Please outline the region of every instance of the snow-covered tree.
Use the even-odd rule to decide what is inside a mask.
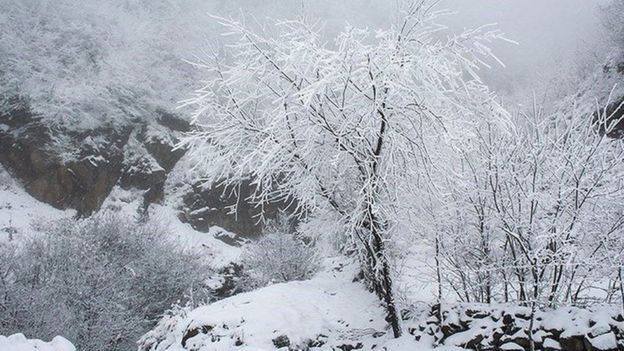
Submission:
[[[624,150],[622,141],[608,136],[618,123],[604,108],[596,108],[597,113],[588,115],[585,108],[573,107],[551,116],[543,115],[537,105],[531,114],[518,114],[506,131],[487,124],[478,135],[478,148],[463,156],[463,165],[446,198],[439,200],[457,215],[453,220],[439,225],[444,227],[443,253],[446,265],[452,273],[448,281],[462,299],[485,302],[498,301],[519,301],[525,303],[548,305],[579,302],[584,289],[604,283],[606,276],[617,280],[621,263],[617,251],[622,249],[620,239],[624,223],[624,190],[622,183]]]
[[[501,33],[486,27],[441,39],[441,27],[434,21],[441,13],[432,10],[432,1],[419,1],[406,3],[401,21],[387,29],[374,31],[348,27],[330,44],[321,39],[319,24],[306,20],[280,21],[261,31],[250,30],[243,22],[219,18],[232,40],[225,48],[225,54],[200,64],[210,78],[188,103],[195,108],[194,123],[199,129],[184,141],[196,163],[205,173],[207,182],[220,182],[233,188],[244,179],[252,178],[258,188],[247,200],[262,205],[275,200],[292,200],[292,210],[311,221],[330,219],[350,237],[350,242],[357,251],[366,280],[384,303],[394,335],[401,334],[392,281],[392,256],[388,247],[392,236],[413,230],[409,221],[420,193],[430,186],[429,169],[436,166],[435,155],[443,153],[455,140],[467,138],[467,126],[486,116],[496,118],[503,113],[477,75],[484,58],[493,57],[486,46],[489,41],[502,38]]]

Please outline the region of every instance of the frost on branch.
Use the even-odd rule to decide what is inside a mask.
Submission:
[[[210,77],[187,103],[194,108],[194,122],[198,130],[183,141],[198,167],[204,171],[207,182],[217,182],[233,187],[251,175],[258,190],[245,200],[261,205],[277,200],[296,199],[296,212],[310,221],[322,218],[337,218],[336,223],[350,238],[358,253],[367,281],[385,304],[395,335],[400,335],[400,330],[392,289],[391,255],[386,249],[386,242],[394,235],[404,235],[411,230],[405,221],[414,211],[414,202],[430,184],[430,169],[441,166],[437,155],[444,154],[459,141],[470,138],[469,127],[486,117],[496,122],[506,115],[477,75],[485,60],[493,57],[487,46],[488,42],[503,38],[500,32],[484,27],[440,40],[443,27],[436,23],[436,18],[443,13],[433,11],[428,1],[405,5],[403,20],[387,29],[375,31],[347,27],[330,45],[321,39],[319,25],[305,20],[282,21],[271,24],[273,35],[248,29],[241,21],[219,18],[230,40],[223,55],[219,55],[198,64]]]

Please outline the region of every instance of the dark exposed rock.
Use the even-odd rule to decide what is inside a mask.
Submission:
[[[472,338],[462,345],[465,348],[476,350],[481,349],[481,345],[482,341],[486,338],[482,335],[478,334],[472,337]]]
[[[99,208],[120,176],[121,170],[123,144],[127,141],[127,131],[103,128],[80,132],[61,132],[77,145],[72,149],[59,149],[53,138],[59,131],[51,131],[35,116],[31,115],[26,108],[0,115],[0,123],[9,126],[8,130],[0,128],[0,162],[24,184],[25,188],[32,196],[57,208],[75,208],[79,215],[88,215]]]
[[[23,183],[25,188],[31,195],[39,200],[61,209],[72,208],[77,210],[79,216],[89,215],[98,210],[113,188],[118,182],[125,188],[134,188],[146,190],[144,198],[145,206],[162,200],[164,193],[164,184],[169,173],[185,152],[181,149],[174,149],[177,142],[175,131],[189,129],[188,122],[171,115],[161,113],[158,119],[161,126],[155,124],[129,125],[120,128],[102,127],[81,131],[70,130],[59,128],[51,131],[40,118],[31,114],[27,108],[21,107],[0,115],[0,162],[17,178]],[[18,103],[14,106],[26,106]]]
[[[590,336],[585,336],[584,341],[585,350],[590,351],[618,351],[618,344],[617,340],[616,335],[611,332],[609,332],[594,337]]]
[[[570,351],[584,351],[585,349],[585,343],[584,336],[580,335],[575,335],[573,336],[561,337],[559,341],[561,345],[563,350]]]
[[[337,346],[336,348],[343,351],[349,351],[361,349],[363,348],[363,344],[358,342],[359,343],[353,344],[345,344]]]
[[[132,164],[125,166],[120,180],[120,184],[124,189],[133,188],[147,190],[158,186],[162,187],[167,178],[167,174],[165,170],[161,168],[153,168],[153,162],[146,156],[142,156]]]
[[[249,180],[236,189],[225,189],[221,186],[204,187],[201,183],[194,184],[191,192],[184,196],[183,201],[185,205],[180,216],[182,220],[191,224],[195,230],[206,231],[213,226],[218,226],[232,232],[238,233],[246,237],[256,237],[262,233],[263,225],[259,221],[259,216],[263,211],[265,219],[275,219],[284,211],[288,210],[288,204],[277,202],[267,205],[262,209],[245,200],[253,193],[255,188]],[[231,213],[231,206],[236,206],[236,213]]]
[[[104,127],[81,131],[58,128],[52,132],[43,120],[24,107],[0,115],[0,163],[19,180],[33,197],[60,209],[75,208],[79,216],[87,216],[98,210],[116,184],[126,189],[130,188],[144,190],[143,207],[144,212],[151,203],[161,202],[164,197],[164,186],[169,174],[186,151],[176,148],[181,133],[189,131],[191,127],[188,122],[172,114],[160,111],[155,118],[157,123],[139,122],[116,128]],[[185,205],[180,216],[181,220],[188,222],[197,230],[206,231],[213,226],[219,226],[247,237],[260,235],[264,226],[259,221],[260,209],[244,201],[255,190],[249,181],[238,188],[240,197],[219,187],[204,188],[197,182],[183,198]],[[264,207],[264,218],[273,220],[287,205],[283,203],[274,203]],[[224,241],[237,246],[241,243],[240,238],[221,237]],[[238,204],[237,214],[231,214],[228,206]],[[23,102],[14,106],[27,106]]]
[[[600,113],[605,115],[610,122],[618,121],[614,128],[608,135],[609,137],[618,138],[624,138],[624,99],[622,99],[609,104],[606,108],[601,110]],[[597,119],[598,115],[593,117]]]
[[[287,335],[282,335],[272,339],[272,341],[274,346],[279,349],[279,348],[288,347],[290,346],[290,341]]]
[[[503,324],[506,326],[512,325],[514,321],[514,318],[509,314],[505,314],[503,317]]]
[[[187,121],[175,115],[162,110],[156,112],[158,113],[157,121],[159,124],[171,130],[176,131],[183,132],[187,132],[191,130],[190,125]]]
[[[185,149],[175,149],[175,145],[170,144],[163,140],[158,138],[152,138],[145,141],[145,146],[150,155],[154,158],[163,169],[168,172],[172,170],[185,153]]]
[[[182,347],[186,347],[187,341],[192,338],[200,334],[207,334],[214,328],[211,326],[201,326],[203,327],[194,328],[186,331],[182,339],[181,343]]]
[[[320,334],[322,335],[318,335],[314,340],[311,339],[306,342],[306,346],[309,348],[315,348],[321,347],[326,344],[328,337],[324,335]]]
[[[447,323],[443,323],[440,328],[445,337],[448,337],[457,333],[465,331],[468,329],[468,326],[464,324]]]
[[[221,299],[234,295],[241,291],[238,282],[241,276],[242,276],[243,266],[235,263],[231,263],[231,264],[219,271],[219,275],[223,278],[223,282],[220,287],[219,287],[212,292],[216,298]]]
[[[373,339],[374,338],[378,338],[383,336],[387,334],[385,332],[377,331],[372,334]]]
[[[484,311],[475,310],[467,309],[465,313],[466,316],[475,319],[482,319],[488,317],[489,315],[488,313]]]
[[[246,239],[235,233],[224,231],[217,231],[214,235],[215,238],[229,245],[236,247],[240,247],[249,242],[249,239]]]

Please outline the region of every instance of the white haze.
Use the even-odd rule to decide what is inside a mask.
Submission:
[[[496,90],[503,95],[511,96],[533,90],[543,89],[545,85],[588,61],[602,61],[602,30],[599,14],[600,4],[607,0],[441,0],[437,8],[453,10],[457,13],[441,20],[453,32],[486,24],[495,24],[519,45],[500,42],[493,45],[494,52],[505,63],[505,67],[492,64],[492,70],[483,73],[484,78]],[[397,13],[396,0],[307,0],[303,1],[267,0],[235,0],[214,3],[210,11],[218,15],[251,16],[261,22],[267,18],[293,17],[304,13],[309,16],[323,19],[328,36],[333,34],[347,23],[360,27],[386,27]]]

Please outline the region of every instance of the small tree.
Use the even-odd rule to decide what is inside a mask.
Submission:
[[[554,305],[561,302],[576,303],[583,289],[591,282],[598,282],[605,276],[617,276],[622,245],[620,239],[624,225],[624,188],[620,180],[624,169],[621,161],[624,156],[622,141],[608,137],[620,121],[600,108],[593,115],[576,106],[553,115],[543,115],[536,106],[533,114],[518,114],[506,131],[486,123],[478,137],[478,148],[464,154],[458,176],[449,182],[448,196],[438,201],[445,203],[449,213],[457,213],[453,220],[438,224],[444,228],[443,252],[448,267],[455,273],[449,281],[461,298],[483,302],[494,300],[514,300],[529,304]],[[479,294],[484,286],[490,294]]]
[[[195,108],[194,122],[198,129],[184,141],[198,165],[205,171],[208,182],[219,182],[232,187],[251,176],[258,190],[246,200],[262,205],[275,200],[297,199],[295,212],[306,215],[308,220],[332,218],[350,236],[368,283],[384,303],[394,335],[398,337],[401,332],[392,281],[392,261],[387,242],[397,233],[411,230],[408,222],[419,193],[430,184],[429,169],[435,164],[434,155],[447,152],[448,141],[465,137],[466,125],[485,116],[497,116],[504,113],[493,101],[493,97],[476,75],[484,57],[492,55],[484,44],[502,35],[484,27],[442,40],[436,39],[441,27],[434,22],[440,12],[432,11],[432,1],[416,1],[404,5],[402,21],[386,30],[371,31],[347,27],[330,46],[321,39],[319,26],[304,20],[276,22],[276,35],[253,31],[235,20],[219,19],[233,39],[226,60],[215,55],[214,61],[200,63],[210,78],[188,103]]]

